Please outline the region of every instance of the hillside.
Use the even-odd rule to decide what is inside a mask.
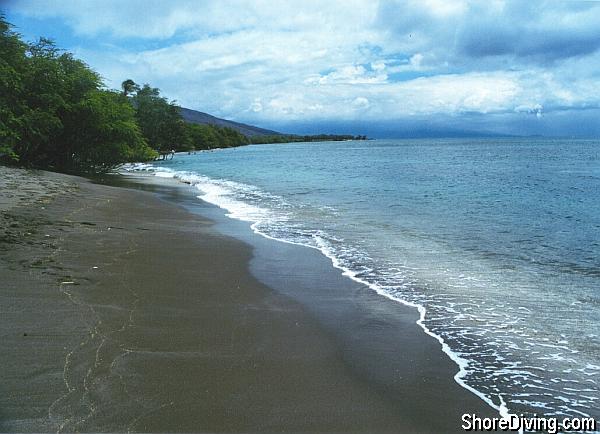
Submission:
[[[181,107],[180,111],[183,118],[187,122],[198,124],[208,124],[231,128],[243,134],[248,137],[259,136],[281,135],[281,133],[245,124],[219,118],[205,113],[190,109]]]

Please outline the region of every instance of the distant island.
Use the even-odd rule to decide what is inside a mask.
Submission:
[[[1,14],[0,17],[0,73],[3,78],[0,82],[0,163],[78,174],[107,172],[122,163],[152,160],[167,153],[233,147],[251,144],[320,141],[364,140],[366,136],[320,134],[316,135],[290,135],[218,118],[208,114],[181,107],[174,101],[170,101],[160,94],[160,90],[147,84],[141,86],[130,79],[123,81],[121,90],[108,89],[98,73],[70,53],[57,48],[53,41],[43,38],[33,43],[26,43]]]

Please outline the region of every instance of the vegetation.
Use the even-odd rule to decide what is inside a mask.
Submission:
[[[248,137],[231,128],[212,125],[201,125],[184,122],[176,103],[161,96],[159,90],[147,84],[140,86],[130,79],[123,81],[120,91],[107,89],[98,74],[71,54],[58,49],[51,40],[43,38],[34,43],[25,43],[0,14],[0,162],[74,173],[89,173],[104,172],[124,162],[145,161],[173,151],[187,151],[239,146],[254,143],[276,143],[308,141],[363,139],[367,137],[328,135],[311,136],[279,135]]]
[[[142,132],[150,147],[162,153],[174,150],[180,150],[180,146],[186,141],[186,133],[185,124],[179,112],[179,107],[173,102],[168,102],[165,98],[161,97],[159,89],[150,87],[147,83],[132,97],[133,106],[136,108],[136,118]]]
[[[367,140],[367,136],[339,135],[324,134],[316,135],[285,135],[280,135],[255,136],[250,138],[250,142],[254,144],[280,143],[301,142],[311,142],[334,141],[357,140]]]
[[[26,166],[47,168],[58,171],[84,173],[104,171],[121,162],[152,159],[157,155],[148,145],[136,121],[135,112],[127,97],[120,93],[105,89],[99,76],[83,62],[56,48],[52,41],[42,38],[34,43],[26,44],[4,19],[0,16],[0,161],[17,163]]]
[[[220,148],[233,147],[245,145],[250,143],[247,137],[239,132],[231,128],[211,125],[186,123],[186,129],[187,139],[184,145],[186,147],[182,150],[202,150]]]

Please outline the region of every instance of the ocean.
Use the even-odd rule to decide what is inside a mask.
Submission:
[[[572,139],[497,138],[491,139],[445,139],[383,140],[259,145],[178,155],[170,161],[126,166],[127,170],[142,171],[187,182],[197,189],[198,198],[223,208],[229,217],[249,222],[254,231],[272,239],[309,246],[321,251],[348,277],[361,282],[391,301],[413,306],[421,312],[420,326],[443,345],[443,349],[458,365],[457,381],[495,406],[514,414],[563,417],[600,416],[600,141]]]

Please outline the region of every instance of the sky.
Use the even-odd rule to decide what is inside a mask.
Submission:
[[[383,136],[440,135],[484,132],[519,135],[600,136],[600,1],[406,0],[402,1],[350,0],[293,1],[255,0],[169,0],[0,0],[0,6],[7,18],[28,41],[44,35],[82,59],[102,75],[108,88],[118,88],[126,78],[160,88],[163,94],[183,106],[229,119],[287,132],[302,133],[334,132]]]

